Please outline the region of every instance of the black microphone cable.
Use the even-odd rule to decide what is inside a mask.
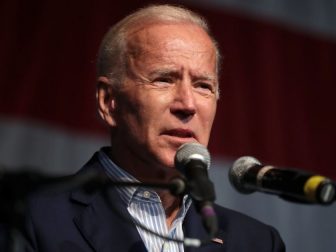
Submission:
[[[211,237],[207,238],[208,239],[201,240],[197,238],[190,238],[186,237],[182,239],[174,238],[156,232],[147,227],[140,223],[136,220],[131,217],[130,219],[126,214],[116,207],[114,205],[110,199],[109,195],[108,194],[108,186],[102,189],[103,196],[105,200],[108,205],[108,207],[122,219],[131,225],[135,225],[140,228],[151,234],[159,237],[165,240],[174,242],[178,243],[182,243],[186,246],[191,247],[199,247],[203,245],[207,244],[211,242]],[[147,187],[149,186],[143,186],[141,182],[134,182],[134,186],[141,186],[149,188]],[[119,186],[123,186],[121,181]],[[113,185],[114,182],[119,182],[115,181],[111,184]]]
[[[24,206],[19,212],[13,212],[14,206],[17,202],[24,204],[26,198],[30,194],[37,191],[42,194],[52,194],[61,191],[66,191],[78,187],[83,187],[86,192],[91,193],[97,190],[101,190],[104,197],[110,209],[114,211],[117,215],[130,224],[134,224],[147,232],[169,241],[182,243],[186,246],[195,247],[199,247],[210,242],[211,239],[202,240],[195,238],[189,238],[179,239],[160,234],[150,229],[133,219],[130,219],[115,207],[108,196],[107,188],[118,186],[130,187],[139,186],[149,188],[157,188],[169,190],[174,195],[184,194],[186,190],[187,184],[182,178],[176,178],[167,183],[151,182],[112,181],[103,171],[90,170],[72,175],[62,176],[52,176],[30,170],[26,168],[19,171],[10,172],[5,169],[0,169],[0,199],[5,201],[10,200],[10,204],[5,203],[0,206],[0,212],[7,213],[2,216],[15,215],[6,219],[10,227],[14,227],[19,231],[23,230],[22,226],[25,210]],[[14,251],[12,242],[8,251]],[[25,243],[23,234],[21,243]],[[19,186],[14,181],[20,181]],[[10,195],[3,196],[10,191]]]

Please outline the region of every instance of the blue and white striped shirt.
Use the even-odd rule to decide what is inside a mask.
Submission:
[[[175,220],[173,222],[169,230],[166,223],[166,215],[160,198],[155,191],[140,187],[115,187],[127,208],[134,221],[140,223],[154,232],[176,239],[183,239],[184,235],[183,236],[182,224],[186,214],[191,204],[191,200],[187,195],[183,199],[182,205]],[[165,240],[146,231],[137,226],[137,229],[148,251],[153,252],[184,252],[183,244]],[[117,166],[108,156],[104,151],[100,150],[98,154],[99,160],[110,178],[114,180],[125,181],[139,181],[124,170]]]

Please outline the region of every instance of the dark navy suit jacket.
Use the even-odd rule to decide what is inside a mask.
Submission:
[[[109,192],[108,202],[101,191],[89,193],[82,189],[75,189],[65,192],[35,196],[30,200],[27,215],[26,236],[29,243],[25,251],[54,252],[109,252],[113,251],[120,252],[134,252],[147,251],[135,226],[121,218],[117,211],[130,218],[127,210],[122,203],[115,189],[111,188]],[[284,245],[277,231],[273,228],[243,214],[215,205],[215,209],[219,220],[219,231],[217,238],[222,240],[223,244],[212,242],[199,248],[186,247],[185,252],[214,252],[219,251],[224,252],[276,252],[285,251]],[[185,237],[206,239],[207,234],[202,224],[200,217],[192,204],[187,214],[183,225]],[[81,170],[95,169],[103,170],[96,155]],[[107,203],[111,202],[113,206],[112,207]]]

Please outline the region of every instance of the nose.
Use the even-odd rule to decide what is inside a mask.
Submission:
[[[196,112],[196,104],[195,97],[193,92],[193,88],[191,84],[187,82],[182,82],[178,84],[177,84],[175,89],[173,102],[170,108],[171,113],[173,114],[181,120],[187,120],[191,119]]]

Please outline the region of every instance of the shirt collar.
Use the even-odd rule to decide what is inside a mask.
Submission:
[[[106,152],[109,149],[103,148],[98,152],[98,157],[99,161],[112,181],[121,181],[140,182],[136,178],[123,169],[116,165],[111,159]],[[132,200],[145,200],[155,202],[161,202],[160,198],[154,190],[147,189],[140,187],[116,187],[116,191],[117,190],[126,206],[129,206]],[[182,216],[184,216],[189,208],[191,203],[191,198],[187,195],[185,195],[182,202],[182,206],[180,210]],[[150,193],[150,196],[146,195],[146,191]]]
[[[102,148],[98,153],[98,157],[99,161],[105,170],[106,174],[111,178],[112,182],[113,180],[118,181],[139,182],[137,179],[123,169],[122,169],[115,164],[104,150],[106,148]],[[116,187],[116,189],[121,197],[124,203],[128,206],[133,196],[138,188],[139,187],[125,187],[119,186],[121,187]]]

